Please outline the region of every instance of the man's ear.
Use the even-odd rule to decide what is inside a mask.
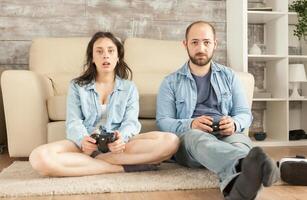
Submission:
[[[217,40],[215,38],[214,43],[214,51],[217,47]]]
[[[186,49],[187,47],[187,41],[185,40],[183,40],[183,44],[185,47]]]

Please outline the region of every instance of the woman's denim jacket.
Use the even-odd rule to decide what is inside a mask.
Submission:
[[[163,131],[175,132],[179,137],[182,133],[191,129],[191,123],[193,120],[192,116],[195,109],[197,98],[197,90],[196,83],[192,76],[187,61],[180,69],[166,77],[161,84],[157,100],[157,113],[156,111],[157,126]],[[214,62],[211,62],[211,68],[212,72],[211,79],[211,83],[216,94],[220,111],[223,115],[232,117],[235,123],[236,128],[236,132],[242,132],[244,129],[249,127],[252,121],[252,114],[243,88],[239,80],[233,71],[227,67]]]
[[[99,94],[96,89],[95,85],[95,81],[83,86],[80,86],[72,80],[68,89],[67,103],[66,130],[67,139],[71,140],[81,148],[81,142],[84,136],[89,135],[97,128],[102,116],[102,111]],[[125,142],[127,142],[130,137],[139,133],[141,126],[138,120],[139,108],[139,97],[137,89],[134,83],[128,80],[124,80],[118,77],[116,77],[114,89],[108,97],[107,112],[107,119],[104,128],[107,132],[111,132],[117,130],[121,133]]]

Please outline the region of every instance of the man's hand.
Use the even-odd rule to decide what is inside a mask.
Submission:
[[[219,126],[220,130],[220,134],[227,136],[234,134],[235,130],[235,126],[234,121],[230,116],[224,116],[220,119]]]
[[[212,125],[213,119],[212,117],[207,116],[203,115],[203,116],[198,117],[193,120],[191,124],[191,128],[194,129],[198,129],[205,132],[212,132],[213,130],[210,126]]]
[[[122,139],[121,133],[119,131],[115,131],[116,139],[113,143],[109,143],[108,146],[108,147],[112,153],[122,153],[125,149],[125,144]]]
[[[95,144],[96,142],[96,140],[89,136],[85,136],[82,141],[81,144],[81,149],[85,154],[90,155],[94,152],[93,151],[97,150],[97,144]]]

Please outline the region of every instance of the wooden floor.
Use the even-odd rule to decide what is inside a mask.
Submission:
[[[94,200],[98,199],[125,200],[139,200],[143,199],[150,200],[165,200],[163,199],[172,200],[187,200],[185,199],[194,200],[206,199],[211,200],[219,200],[224,198],[220,193],[219,189],[205,189],[203,190],[196,190],[174,191],[152,192],[144,192],[122,193],[109,193],[90,195],[81,195],[59,196],[28,197],[12,198],[8,199],[25,200],[67,200],[65,199],[74,200],[85,200],[89,199]],[[307,200],[307,187],[297,186],[274,186],[272,187],[263,189],[257,199],[258,200]],[[276,160],[278,160],[285,156],[293,156],[297,154],[307,156],[307,146],[302,147],[267,147],[263,149]],[[0,156],[0,170],[8,166],[15,160],[27,160],[27,158],[10,158],[7,152]]]

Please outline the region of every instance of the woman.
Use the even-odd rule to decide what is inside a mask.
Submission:
[[[42,175],[55,176],[77,176],[116,172],[124,172],[154,170],[158,167],[156,164],[171,157],[177,150],[179,143],[178,139],[173,133],[159,132],[149,132],[138,135],[140,128],[140,124],[138,120],[139,107],[138,94],[136,87],[131,81],[127,80],[132,74],[131,70],[123,60],[124,56],[124,51],[123,46],[120,41],[109,32],[97,32],[90,41],[87,48],[87,60],[84,73],[80,77],[76,78],[71,82],[68,93],[67,102],[67,112],[66,125],[67,139],[40,146],[33,150],[29,158],[32,167]],[[114,142],[108,144],[109,152],[103,153],[97,151],[97,147],[96,140],[89,135],[96,132],[100,126],[107,132],[114,132],[116,139]]]

